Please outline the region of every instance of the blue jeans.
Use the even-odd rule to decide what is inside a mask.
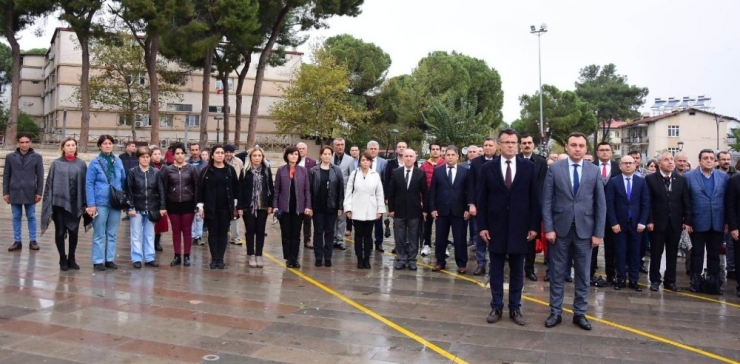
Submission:
[[[29,232],[29,241],[37,241],[37,222],[35,212],[35,204],[11,204],[14,241],[17,242],[21,242],[21,225],[23,208],[25,209]]]
[[[131,258],[132,262],[139,262],[146,263],[155,261],[154,238],[154,223],[149,221],[147,211],[143,212],[137,212],[136,216],[130,217],[131,252]]]
[[[120,223],[121,215],[121,211],[110,206],[97,206],[97,215],[93,220],[93,238],[91,255],[93,264],[101,264],[105,262],[113,262],[116,254],[116,247],[117,231]]]
[[[192,225],[192,238],[194,239],[198,239],[202,238],[203,230],[203,220],[198,213],[196,213]]]

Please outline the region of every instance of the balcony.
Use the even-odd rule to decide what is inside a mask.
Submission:
[[[649,137],[645,136],[642,136],[638,137],[632,137],[630,143],[633,144],[645,144],[649,143]]]

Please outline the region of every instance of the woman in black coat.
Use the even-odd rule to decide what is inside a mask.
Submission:
[[[320,268],[323,264],[330,268],[333,249],[334,229],[337,218],[343,214],[344,194],[344,183],[341,169],[337,166],[332,164],[333,149],[329,146],[323,146],[320,150],[320,163],[309,170],[309,178],[311,189],[313,212],[314,235],[313,239],[314,243],[315,266]]]

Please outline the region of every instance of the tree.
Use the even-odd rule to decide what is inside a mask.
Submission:
[[[133,140],[137,139],[137,128],[145,125],[142,116],[149,114],[150,101],[152,97],[151,90],[145,81],[147,72],[146,59],[143,48],[137,45],[137,41],[133,35],[119,33],[118,37],[106,37],[91,43],[91,50],[94,55],[92,66],[101,71],[89,78],[89,96],[91,103],[99,109],[119,112],[120,116],[119,125],[130,125]],[[156,105],[160,105],[168,99],[181,99],[182,97],[178,92],[178,84],[169,83],[165,81],[161,83],[157,95],[158,99]],[[158,72],[167,72],[167,61],[159,59],[156,66]],[[83,102],[80,89],[72,96],[79,102]]]
[[[20,46],[16,38],[18,33],[22,30],[35,23],[36,19],[47,14],[52,12],[55,8],[55,0],[0,0],[0,29],[2,29],[2,34],[9,42],[11,50],[11,73],[10,71],[11,89],[10,108],[5,130],[5,145],[6,149],[11,150],[15,148],[19,114],[20,84],[21,56]]]
[[[276,125],[278,134],[293,134],[317,136],[323,139],[351,133],[356,126],[364,123],[372,114],[356,102],[347,91],[350,85],[349,73],[346,67],[338,63],[323,50],[317,49],[314,53],[315,64],[302,64],[300,68],[296,73],[293,83],[288,87],[283,89],[283,98],[270,109],[270,116],[277,120]]]
[[[60,20],[65,21],[75,33],[80,46],[82,57],[81,62],[82,64],[79,89],[81,110],[80,135],[80,152],[86,152],[89,138],[90,106],[89,87],[90,59],[89,44],[95,33],[99,32],[100,27],[92,23],[95,15],[102,7],[103,0],[62,0],[58,2],[63,12],[59,15]]]
[[[18,133],[28,133],[31,135],[33,140],[37,140],[41,137],[42,131],[31,116],[21,111],[18,118]],[[0,103],[0,131],[6,128],[7,123],[9,116],[9,110]]]
[[[268,64],[277,41],[281,34],[283,27],[291,12],[296,11],[297,23],[302,30],[325,27],[325,20],[335,15],[356,17],[360,12],[359,8],[365,0],[277,0],[267,2],[267,4],[261,3],[262,6],[268,5],[271,9],[265,9],[265,14],[272,15],[259,20],[264,24],[270,24],[269,34],[260,55],[256,70],[255,83],[252,95],[252,100],[249,118],[247,145],[254,146],[256,139],[256,126],[261,96],[261,89],[264,78],[265,68]]]
[[[0,90],[2,90],[4,86],[11,82],[12,63],[11,48],[7,45],[3,43],[0,43]],[[20,54],[45,54],[48,50],[45,48],[34,48],[27,50],[22,50]]]
[[[122,20],[130,30],[138,45],[143,49],[150,93],[149,117],[151,125],[151,141],[154,145],[159,143],[160,115],[159,79],[158,75],[168,75],[161,72],[157,67],[160,50],[160,39],[167,29],[174,27],[184,19],[190,19],[193,15],[194,10],[192,1],[188,0],[114,0],[118,4],[118,8],[111,8],[112,13]],[[176,79],[181,76],[168,74]],[[143,33],[144,37],[137,37]]]
[[[577,95],[583,100],[590,104],[591,109],[595,112],[602,129],[602,141],[607,141],[612,121],[617,120],[638,119],[640,115],[638,108],[643,105],[648,94],[648,88],[631,85],[627,83],[627,76],[617,74],[615,64],[609,64],[604,66],[590,65],[581,69],[579,73],[579,78],[575,85]],[[599,142],[594,138],[595,145]]]
[[[589,135],[597,130],[597,121],[588,103],[580,99],[574,91],[562,91],[551,85],[543,85],[543,117],[551,139],[562,145],[566,144],[567,136],[572,132],[577,131]],[[520,95],[521,115],[520,119],[512,123],[512,127],[520,133],[529,133],[535,138],[535,144],[541,144],[541,138],[539,132],[539,92],[532,95]]]
[[[324,46],[327,52],[340,64],[346,66],[350,73],[350,83],[349,92],[354,95],[359,96],[368,96],[378,88],[384,81],[391,63],[391,57],[379,47],[372,43],[367,43],[348,34],[343,34],[326,39]]]
[[[422,118],[428,129],[429,134],[433,136],[435,140],[443,144],[453,144],[460,147],[472,144],[480,143],[481,137],[488,134],[490,130],[490,121],[482,114],[477,112],[477,103],[476,99],[470,100],[465,92],[459,95],[452,93],[447,95],[446,99],[439,97],[433,100],[428,110],[422,113]]]
[[[734,143],[728,143],[728,146],[731,151],[740,152],[740,128],[732,128],[728,136],[730,138],[734,139]]]

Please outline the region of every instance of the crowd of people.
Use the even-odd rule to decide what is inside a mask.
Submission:
[[[489,273],[492,299],[487,321],[494,324],[503,316],[504,266],[509,263],[509,317],[519,326],[526,323],[520,310],[523,279],[539,280],[534,264],[538,246],[545,247],[546,269],[544,280],[550,282],[550,314],[544,325],[549,328],[560,324],[565,282],[575,282],[573,323],[588,331],[592,327],[586,318],[588,286],[641,291],[640,273],[648,274],[649,289],[679,291],[676,278],[677,258],[685,254],[691,292],[721,294],[724,281],[735,278],[734,263],[740,256],[740,179],[728,153],[703,149],[698,156],[699,167],[692,170],[685,153],[664,153],[642,166],[640,151],[632,151],[616,162],[609,142],[598,143],[595,158],[589,154],[587,136],[576,132],[568,136],[564,154],[535,155],[535,139],[506,128],[495,138],[486,138],[481,147],[467,146],[463,164],[458,147],[431,142],[429,146],[430,157],[422,162],[404,141],[397,144],[394,159],[381,158],[377,141],[368,142],[364,151],[352,145],[347,155],[345,140],[339,138],[319,149],[318,159],[310,158],[305,143],[287,147],[274,177],[264,151],[258,146],[236,155],[234,145],[217,145],[205,151],[197,144],[174,143],[163,153],[158,147],[127,144],[125,153],[114,155],[114,137],[103,134],[96,142],[101,153],[87,164],[77,157],[77,141],[68,137],[60,143],[60,158],[53,161],[44,182],[43,159],[33,151],[29,134],[18,134],[18,149],[6,157],[3,179],[3,199],[12,206],[14,242],[8,251],[22,251],[21,220],[25,210],[29,233],[29,249],[37,250],[35,203],[42,202],[41,233],[53,222],[60,270],[81,269],[76,260],[80,220],[93,229],[91,258],[94,270],[118,269],[115,257],[119,224],[126,218],[130,226],[130,256],[134,268],[159,267],[156,251],[163,251],[161,236],[171,227],[174,257],[169,265],[190,267],[192,244],[203,244],[203,230],[207,230],[211,269],[225,269],[227,244],[246,244],[248,267],[262,268],[267,218],[272,214],[280,223],[283,257],[288,268],[300,268],[300,247],[313,250],[315,267],[331,267],[334,248],[344,250],[353,231],[357,269],[371,269],[372,251],[383,252],[383,238],[390,236],[390,221],[394,232],[395,269],[417,270],[417,255],[434,256],[433,272],[445,271],[452,246],[457,274],[468,274],[468,247],[475,249],[475,276]],[[603,244],[605,277],[596,274],[598,250]],[[720,250],[727,247],[727,274],[720,270]],[[243,222],[244,241],[239,231]],[[649,255],[650,266],[643,265]]]

